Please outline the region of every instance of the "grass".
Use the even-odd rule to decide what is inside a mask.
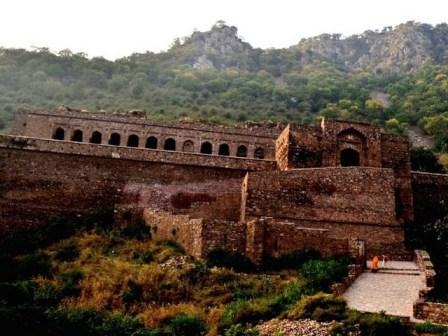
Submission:
[[[257,271],[250,263],[239,255],[222,250],[214,251],[206,262],[194,261],[175,241],[153,241],[145,228],[138,226],[128,230],[113,230],[111,226],[92,215],[93,219],[70,222],[70,235],[63,229],[54,229],[58,234],[29,250],[21,249],[13,254],[10,249],[0,260],[1,268],[9,271],[3,272],[0,281],[0,318],[9,320],[8,326],[34,335],[58,334],[62,336],[76,334],[80,329],[87,335],[163,335],[167,336],[184,335],[256,335],[252,327],[262,320],[285,316],[295,307],[308,317],[325,320],[332,316],[343,319],[345,306],[337,300],[323,298],[309,299],[304,308],[299,305],[308,295],[312,295],[342,276],[346,265],[340,260],[306,259],[316,257],[315,252],[295,252],[277,259],[289,270],[285,271],[277,266],[269,268],[269,273]],[[167,260],[181,257],[182,263],[170,267]],[[28,323],[20,325],[21,319],[26,319]],[[91,223],[83,228],[79,223]],[[64,323],[68,330],[60,331]],[[290,269],[297,264],[296,270]]]

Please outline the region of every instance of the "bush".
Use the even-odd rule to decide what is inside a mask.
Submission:
[[[347,306],[345,301],[341,298],[337,298],[332,295],[321,293],[311,296],[303,297],[288,313],[288,318],[293,319],[303,319],[310,318],[320,322],[337,321],[344,320],[347,316]]]
[[[220,248],[212,250],[207,257],[207,267],[220,267],[231,268],[238,272],[251,272],[255,270],[254,264],[245,256],[237,252],[233,252]]]
[[[196,316],[183,314],[175,317],[169,321],[168,326],[169,330],[172,332],[173,336],[196,336],[205,335],[207,331],[207,327],[204,321]]]
[[[173,240],[163,240],[158,242],[158,245],[166,247],[170,249],[174,252],[180,254],[185,254],[185,250],[184,249],[180,244]]]
[[[83,279],[84,275],[82,271],[78,269],[73,269],[73,270],[63,273],[59,276],[62,282],[61,288],[60,288],[62,295],[67,296],[74,296],[79,294],[79,282]]]
[[[22,257],[16,259],[15,271],[15,275],[16,279],[27,279],[31,277],[39,275],[46,276],[51,276],[51,264],[49,258],[45,253],[37,252],[38,253],[29,254]]]
[[[448,332],[448,327],[440,325],[433,324],[428,322],[424,322],[424,323],[417,324],[415,327],[415,331],[422,333],[442,334],[443,334]]]
[[[143,291],[142,286],[131,280],[128,280],[127,284],[126,285],[121,294],[122,301],[126,304],[131,304],[141,300],[142,295]]]
[[[140,240],[141,241],[147,239],[151,239],[151,228],[148,226],[142,221],[137,221],[139,222],[134,222],[125,227],[120,230],[120,235],[125,238],[132,239]]]
[[[359,321],[359,325],[362,336],[406,336],[410,334],[407,326],[403,324],[399,318],[395,317],[387,316],[383,313],[378,314],[366,314],[362,315]]]
[[[348,264],[347,260],[341,259],[330,259],[326,260],[311,260],[304,263],[299,272],[305,277],[308,282],[310,286],[316,290],[327,290],[332,283],[339,281],[348,274]]]
[[[99,334],[103,335],[112,336],[127,336],[125,335],[134,336],[138,330],[142,335],[143,329],[143,325],[137,318],[125,315],[118,313],[114,313],[103,319],[103,322],[99,328]]]
[[[72,241],[63,241],[65,242],[61,243],[57,251],[55,256],[57,260],[62,261],[72,261],[79,257],[79,249],[76,243]]]
[[[305,262],[311,259],[316,259],[320,258],[320,253],[315,250],[298,250],[277,256],[279,257],[269,256],[265,257],[263,263],[263,268],[269,270],[297,269]]]
[[[243,327],[241,324],[237,324],[232,326],[225,331],[224,336],[258,336],[259,334],[259,332],[257,330],[250,328],[251,329]]]

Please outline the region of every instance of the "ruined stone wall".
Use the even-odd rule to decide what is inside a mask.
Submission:
[[[323,149],[322,140],[322,136],[320,128],[300,125],[290,125],[289,131],[288,156],[288,164],[283,164],[282,170],[299,168],[322,167],[322,155]]]
[[[448,206],[448,174],[438,174],[419,172],[412,172],[412,184],[414,207],[415,225],[420,225],[433,222],[447,214]]]
[[[120,135],[120,145],[144,148],[148,146],[147,140],[151,137],[156,138],[156,143],[149,146],[154,149],[164,149],[165,142],[169,139],[175,140],[175,151],[201,153],[220,155],[239,156],[251,158],[264,158],[273,160],[275,156],[275,140],[281,130],[275,127],[268,127],[254,126],[247,128],[233,128],[216,125],[185,122],[181,123],[177,122],[165,123],[147,120],[143,118],[134,118],[111,114],[64,111],[22,111],[17,113],[15,128],[15,134],[33,137],[51,139],[59,127],[64,131],[64,140],[72,140],[76,131],[82,131],[82,142],[91,142],[94,131],[101,133],[100,144],[108,144],[112,134],[116,133]],[[137,136],[137,143],[129,144],[130,136]],[[202,148],[204,143],[209,143],[211,148]],[[240,146],[246,151],[245,155],[239,150]],[[227,146],[227,154],[224,149],[221,145]]]
[[[217,179],[189,182],[179,182],[168,184],[161,184],[156,181],[149,181],[145,183],[136,183],[131,181],[126,183],[117,202],[116,208],[123,209],[151,209],[157,211],[167,212],[177,215],[188,215],[193,218],[198,218],[214,220],[220,220],[237,221],[240,219],[241,197],[241,188],[242,178],[237,178]]]
[[[187,215],[174,215],[167,212],[155,211],[151,209],[145,209],[143,212],[143,219],[146,225],[150,226],[153,238],[157,240],[173,240],[177,242],[190,254],[199,259],[205,259],[211,250],[218,248],[222,248],[244,254],[246,243],[246,223],[218,220],[209,220],[193,218]]]
[[[409,225],[414,220],[413,201],[413,195],[411,179],[411,167],[409,153],[409,143],[407,138],[401,136],[389,134],[382,134],[381,138],[382,156],[381,162],[383,167],[392,169],[395,177],[395,185],[396,207],[397,219],[404,225]]]
[[[139,148],[120,147],[107,145],[94,145],[85,143],[32,138],[24,137],[0,135],[0,148],[12,148],[35,151],[94,156],[119,159],[168,163],[193,166],[214,167],[242,170],[271,170],[276,169],[276,165],[275,161],[232,157],[168,151]]]
[[[156,211],[149,209],[145,209],[143,212],[143,222],[150,227],[152,238],[156,240],[173,240],[180,244],[185,250],[189,254],[196,258],[201,259],[203,256],[203,245],[204,241],[202,236],[203,224],[203,220],[191,218],[187,215],[175,215],[165,212]]]
[[[392,171],[388,169],[374,168],[345,168],[340,167],[336,168],[319,168],[301,169],[286,171],[256,172],[248,173],[246,211],[246,218],[265,216],[276,218],[330,222],[340,222],[382,225],[396,225],[395,212],[394,179]]]
[[[228,179],[243,179],[247,169],[228,169],[221,167],[210,167],[195,165],[183,165],[152,161],[131,160],[128,156],[124,147],[118,152],[122,159],[115,159],[111,153],[110,146],[100,146],[104,151],[101,156],[96,152],[89,155],[83,149],[89,150],[89,145],[42,140],[48,147],[40,146],[41,140],[14,140],[14,145],[10,143],[11,138],[7,137],[7,142],[0,142],[0,228],[2,232],[24,228],[46,222],[52,215],[74,214],[93,211],[98,208],[114,206],[126,185],[130,182],[138,184],[168,185],[167,190],[177,184],[182,185],[207,184],[207,181],[216,181],[224,186]],[[198,204],[197,212],[206,218],[207,205],[199,206],[202,200],[193,196],[190,204],[193,209]],[[214,216],[217,209],[211,205],[209,216]],[[75,154],[64,154],[68,151],[66,146],[70,147]],[[227,204],[224,195],[222,204]],[[59,146],[63,147],[60,151],[56,150]],[[177,188],[172,188],[175,195]],[[232,216],[237,216],[236,210]],[[235,202],[240,202],[238,197]]]
[[[340,166],[341,162],[340,154],[343,149],[350,148],[357,150],[360,154],[360,165],[368,167],[381,167],[382,148],[381,147],[381,129],[374,125],[365,123],[324,119],[321,124],[322,132],[322,136],[324,141],[322,145],[323,153],[322,166]]]
[[[288,125],[282,132],[279,136],[276,141],[276,147],[275,156],[277,163],[277,165],[278,169],[283,170],[288,170],[289,166],[288,167],[289,162],[288,157],[289,153],[290,139],[291,135],[290,134],[290,125]]]

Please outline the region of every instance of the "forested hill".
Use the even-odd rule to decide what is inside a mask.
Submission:
[[[287,121],[311,123],[320,115],[340,118],[375,122],[394,132],[403,132],[410,125],[421,127],[426,132],[436,137],[436,150],[448,152],[448,24],[433,26],[411,22],[379,31],[367,31],[360,35],[343,38],[337,34],[326,34],[302,40],[297,44],[285,49],[257,49],[238,37],[237,27],[228,26],[223,22],[217,22],[208,32],[194,32],[191,36],[176,40],[167,52],[136,54],[114,61],[98,58],[89,59],[85,54],[63,50],[55,54],[44,48],[32,51],[20,49],[0,49],[0,129],[9,127],[17,107],[55,107],[62,104],[81,109],[115,111],[143,108],[151,118],[168,120],[180,118],[197,119],[230,124],[248,121]]]

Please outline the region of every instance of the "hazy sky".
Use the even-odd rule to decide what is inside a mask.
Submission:
[[[448,21],[448,0],[251,0],[56,0],[0,0],[0,46],[30,48],[34,46],[47,47],[54,51],[68,48],[75,52],[86,52],[90,57],[101,56],[112,59],[138,52],[166,50],[175,38],[189,35],[194,29],[207,30],[219,19],[238,27],[240,36],[255,47],[286,47],[296,43],[303,37],[308,37],[327,32],[348,35],[362,32],[368,29],[380,29],[385,26],[392,26],[411,20],[433,24]]]

